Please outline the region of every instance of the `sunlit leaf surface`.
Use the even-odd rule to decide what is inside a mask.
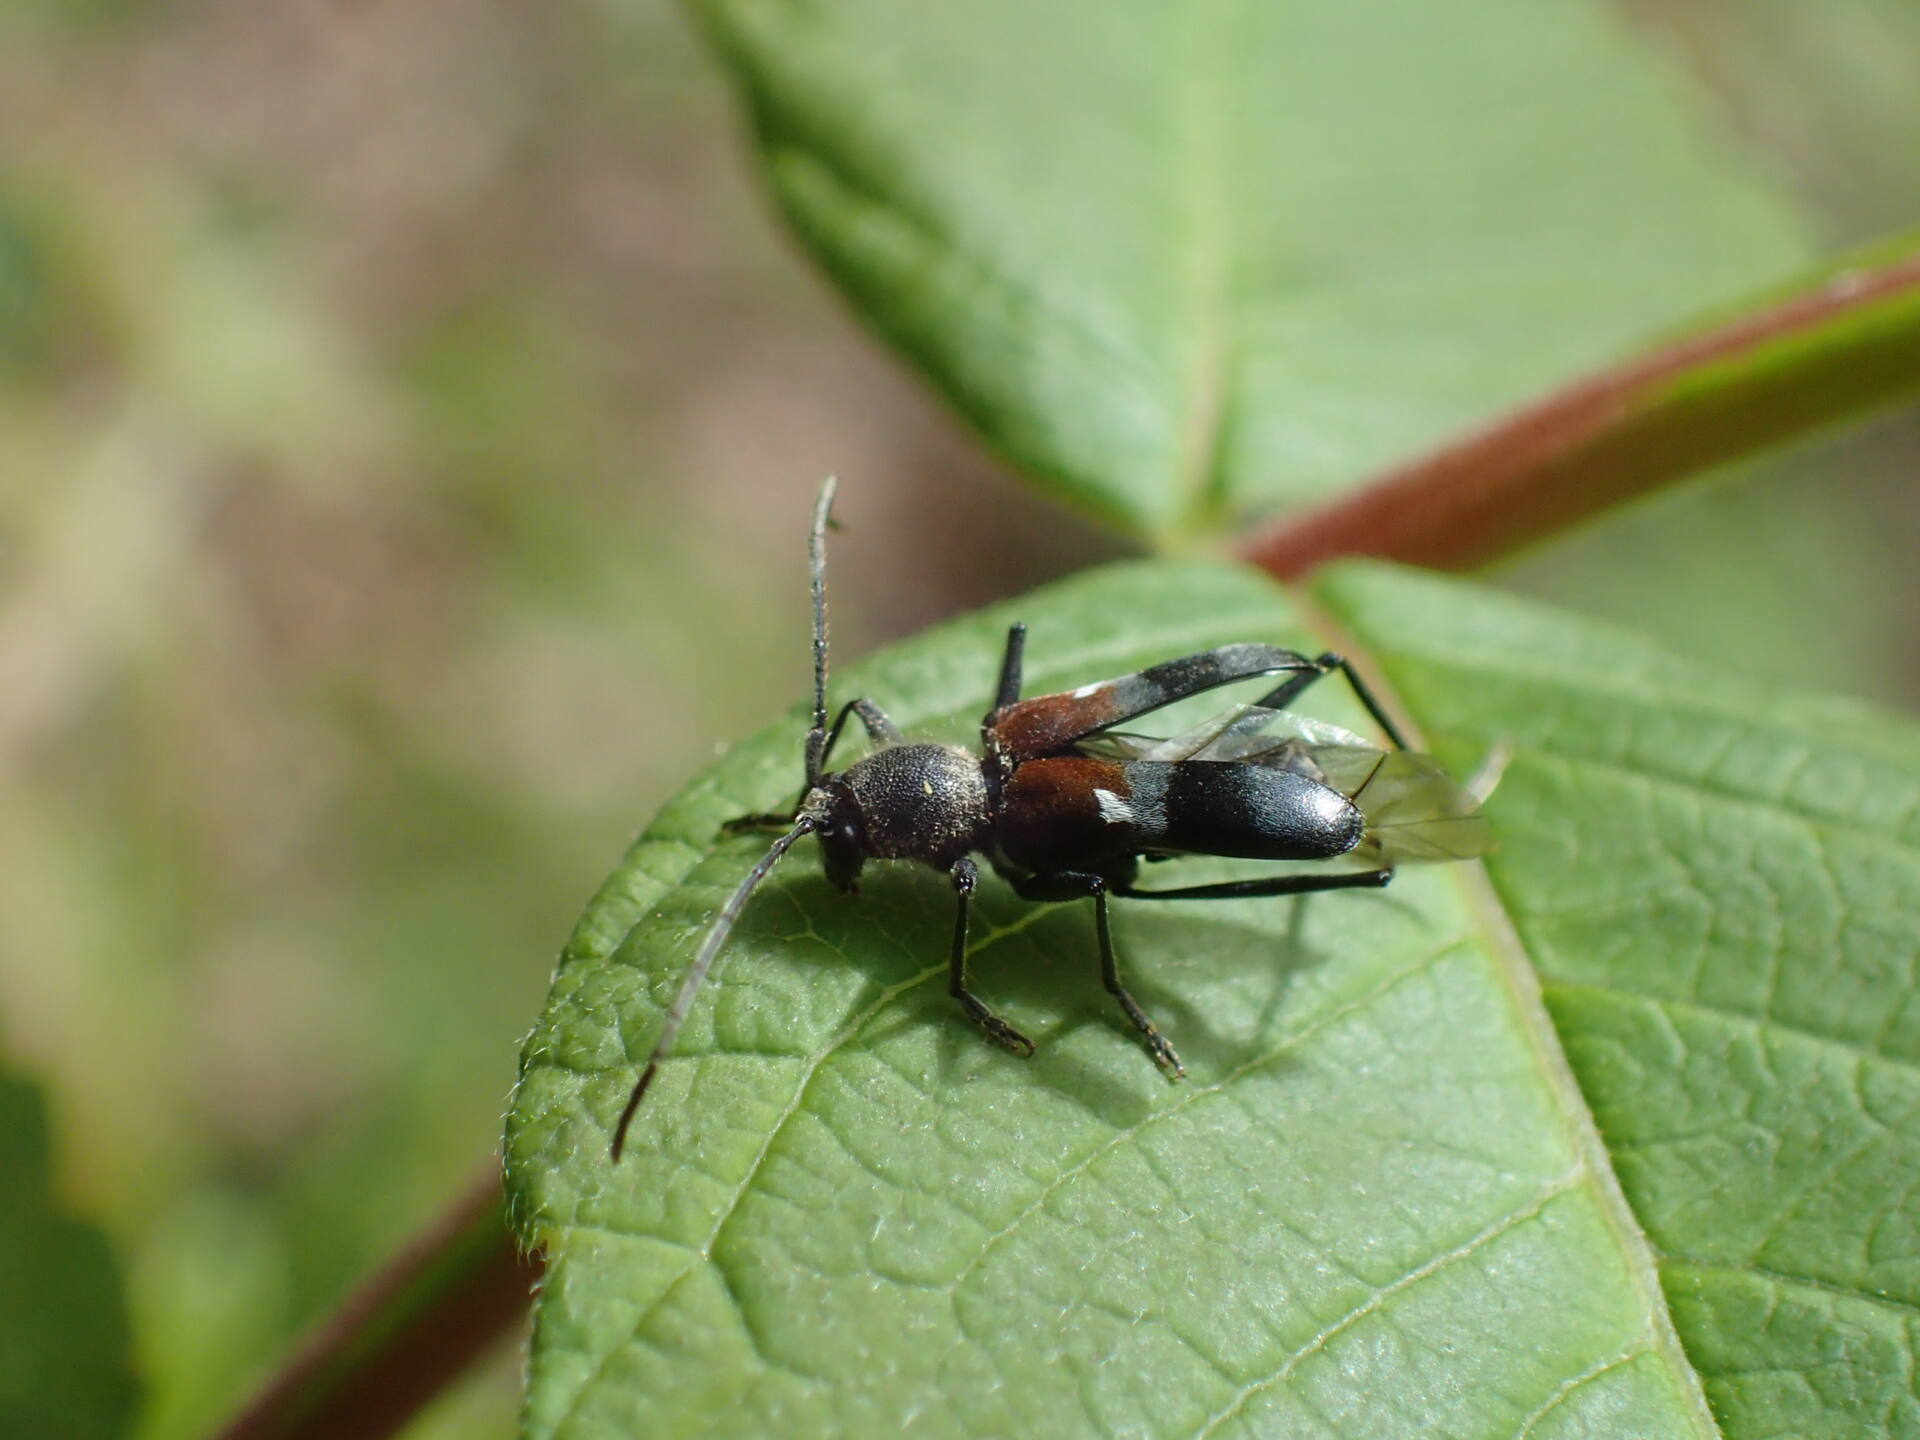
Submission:
[[[1917,740],[1838,705],[1788,704],[1692,670],[1636,641],[1475,590],[1390,571],[1342,571],[1303,613],[1254,574],[1196,565],[1110,568],[932,633],[841,678],[917,730],[964,740],[984,707],[1006,621],[1030,621],[1033,690],[1069,686],[1230,639],[1340,645],[1377,661],[1433,747],[1462,774],[1503,741],[1514,757],[1490,810],[1502,846],[1488,866],[1413,870],[1385,893],[1118,910],[1123,962],[1188,1061],[1187,1084],[1162,1080],[1100,988],[1087,906],[1032,907],[990,886],[975,941],[976,984],[1041,1043],[1026,1063],[986,1046],[944,993],[951,892],[932,872],[877,869],[858,900],[830,890],[804,848],[757,897],[614,1169],[607,1134],[693,944],[763,841],[714,838],[725,817],[789,800],[799,771],[799,720],[742,745],[670,806],[588,908],[529,1049],[509,1133],[509,1186],[526,1236],[550,1247],[534,1346],[529,1433],[573,1437],[653,1434],[1696,1435],[1763,1435],[1783,1404],[1807,1433],[1890,1433],[1906,1402],[1907,1319],[1920,1294],[1912,1253],[1915,1089],[1909,1048]],[[1328,684],[1311,695],[1315,712],[1352,726],[1355,709]]]

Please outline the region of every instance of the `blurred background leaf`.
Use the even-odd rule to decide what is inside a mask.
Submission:
[[[1471,0],[1438,8],[1392,0],[1320,6],[983,3],[933,14],[856,0],[802,7],[708,0],[699,7],[741,77],[771,185],[797,230],[866,313],[1018,469],[1124,528],[1156,540],[1242,528],[1250,517],[1318,498],[1633,347],[1692,312],[1778,280],[1810,258],[1802,219],[1699,119],[1674,67],[1604,5]]]
[[[110,1440],[125,1433],[136,1399],[126,1306],[117,1268],[103,1234],[68,1215],[53,1194],[45,1109],[33,1087],[0,1073],[0,1257],[0,1355],[0,1433],[58,1440]]]
[[[61,1142],[59,1188],[108,1230],[128,1269],[147,1440],[201,1434],[352,1281],[433,1213],[496,1136],[514,1050],[585,890],[655,806],[713,753],[806,690],[803,515],[821,473],[841,472],[848,531],[836,548],[836,635],[848,652],[1113,553],[1117,543],[1028,500],[849,321],[763,213],[722,75],[671,7],[631,0],[534,7],[493,0],[344,5],[315,0],[32,0],[0,8],[0,848],[0,1028],[44,1083]],[[1915,697],[1913,425],[1907,419],[1644,506],[1499,573],[1502,582],[1648,625],[1678,645],[1903,701]],[[1920,131],[1920,41],[1902,0],[1752,5],[1731,0],[1638,0],[1616,12],[1609,47],[1654,67],[1690,139],[1806,253],[1910,222],[1920,204],[1908,137]],[[511,1355],[423,1423],[422,1433],[508,1434],[517,1367]]]

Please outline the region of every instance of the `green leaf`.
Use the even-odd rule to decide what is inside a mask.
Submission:
[[[1702,123],[1704,111],[1671,60],[1600,0],[1266,4],[1097,0],[906,7],[863,0],[704,0],[698,7],[744,88],[772,187],[799,233],[873,324],[905,351],[1011,461],[1077,504],[1149,536],[1235,527],[1250,514],[1324,498],[1486,416],[1624,354],[1677,321],[1803,267],[1810,255],[1786,203],[1742,170]]]
[[[0,1074],[0,1241],[0,1431],[0,1435],[79,1440],[122,1435],[131,1417],[135,1395],[126,1309],[113,1259],[101,1234],[61,1213],[51,1194],[45,1113],[36,1091],[24,1082]]]
[[[1329,598],[1381,658],[1409,706],[1438,731],[1482,743],[1497,732],[1518,748],[1497,799],[1502,848],[1488,866],[1507,913],[1541,975],[1549,1008],[1630,1203],[1655,1250],[1675,1324],[1730,1436],[1912,1434],[1920,1416],[1911,1383],[1920,1283],[1920,1208],[1911,1181],[1920,1165],[1920,1004],[1912,917],[1920,912],[1920,735],[1848,705],[1759,691],[1588,627],[1490,596],[1459,608],[1458,589],[1398,574],[1332,581]]]
[[[861,1434],[1674,1435],[1714,1434],[1701,1386],[1734,1436],[1765,1434],[1764,1406],[1791,1400],[1801,1433],[1871,1433],[1903,1395],[1907,1319],[1920,1296],[1907,1185],[1920,1098],[1901,1047],[1920,1019],[1911,998],[1920,740],[1848,709],[1748,692],[1626,638],[1471,588],[1380,569],[1340,572],[1305,613],[1252,571],[1159,563],[1108,568],[933,632],[840,678],[839,695],[870,694],[911,729],[965,742],[985,705],[1007,621],[1029,620],[1032,694],[1234,639],[1341,646],[1376,658],[1437,751],[1463,774],[1501,742],[1516,752],[1491,809],[1501,843],[1487,885],[1470,865],[1407,871],[1383,894],[1115,909],[1122,963],[1189,1063],[1187,1084],[1164,1082],[1098,983],[1088,907],[1027,905],[990,883],[974,938],[975,985],[1040,1043],[1031,1062],[988,1047],[944,993],[951,891],[933,872],[880,865],[857,900],[830,890],[805,846],[756,895],[613,1168],[608,1133],[694,945],[766,840],[716,837],[726,817],[791,801],[804,722],[797,715],[741,746],[667,808],[591,905],[561,960],[548,1013],[528,1043],[508,1134],[508,1190],[525,1238],[549,1251],[529,1378],[531,1436]],[[1308,708],[1352,724],[1355,708],[1328,683]]]

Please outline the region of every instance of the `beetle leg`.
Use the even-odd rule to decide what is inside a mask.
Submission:
[[[1171,1080],[1184,1079],[1184,1067],[1170,1043],[1130,994],[1121,979],[1108,915],[1108,894],[1127,894],[1131,881],[1089,873],[1064,871],[1008,877],[1016,892],[1026,899],[1052,903],[1090,897],[1094,902],[1103,983],[1143,1037],[1147,1050]]]
[[[998,1016],[968,988],[966,971],[968,920],[971,896],[978,880],[978,869],[970,858],[962,857],[951,867],[950,876],[958,898],[958,903],[950,959],[950,994],[959,1001],[968,1016],[981,1026],[990,1040],[1012,1053],[1031,1057],[1035,1048],[1033,1042]]]
[[[1249,898],[1301,894],[1348,888],[1381,888],[1391,882],[1394,873],[1390,868],[1367,872],[1327,875],[1307,874],[1290,874],[1171,889],[1137,889],[1129,882],[1116,883],[1112,888],[1115,895],[1127,898],[1149,900],[1195,900]]]
[[[727,836],[755,830],[783,830],[792,826],[797,816],[797,805],[794,811],[785,813],[765,812],[742,815],[723,822],[721,832]]]
[[[1341,671],[1357,698],[1396,748],[1404,750],[1409,747],[1396,726],[1348,660],[1334,652],[1325,652],[1312,662],[1314,668],[1293,676],[1253,704],[1259,709],[1283,710],[1307,688],[1335,670]]]
[[[844,704],[829,730],[822,749],[819,762],[822,768],[841,734],[849,715],[858,715],[872,742],[885,745],[902,743],[904,737],[883,710],[871,700],[863,697],[854,699]]]
[[[1177,1053],[1156,1025],[1135,1001],[1122,982],[1110,930],[1108,911],[1108,887],[1104,881],[1098,880],[1093,893],[1103,981],[1142,1036],[1149,1052],[1171,1081],[1183,1079],[1186,1073]]]
[[[1317,673],[1315,660],[1279,646],[1241,642],[1154,665],[1139,672],[1085,685],[1070,692],[1012,701],[995,712],[986,728],[988,743],[1014,762],[1059,753],[1079,740],[1216,687],[1251,678],[1280,673]]]
[[[883,710],[869,699],[862,697],[847,702],[841,709],[823,738],[818,756],[812,763],[823,769],[850,716],[858,716],[872,741],[879,745],[901,744],[905,738]],[[722,827],[723,833],[734,834],[749,830],[786,829],[794,823],[812,787],[809,781],[790,810],[784,813],[767,812],[744,815],[725,822]]]
[[[1026,631],[1024,624],[1016,622],[1009,627],[1006,648],[1004,653],[995,704],[983,721],[983,725],[989,724],[998,710],[1014,703],[1019,699],[1023,675],[1023,660]]]

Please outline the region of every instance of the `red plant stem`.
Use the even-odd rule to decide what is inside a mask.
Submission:
[[[1920,327],[1901,315],[1875,329],[1875,310],[1920,294],[1920,255],[1881,267],[1846,271],[1774,307],[1586,377],[1392,470],[1347,496],[1259,531],[1235,547],[1240,557],[1289,580],[1339,556],[1363,555],[1445,569],[1465,569],[1488,562],[1626,499],[1718,462],[1737,458],[1920,388]],[[1821,330],[1851,320],[1869,332],[1847,345],[1821,346]],[[1733,384],[1687,383],[1714,369],[1744,366],[1753,372]]]
[[[393,1434],[521,1320],[541,1271],[540,1261],[520,1251],[507,1228],[497,1159],[457,1201],[399,1252],[322,1324],[217,1436],[217,1440],[373,1440]]]

